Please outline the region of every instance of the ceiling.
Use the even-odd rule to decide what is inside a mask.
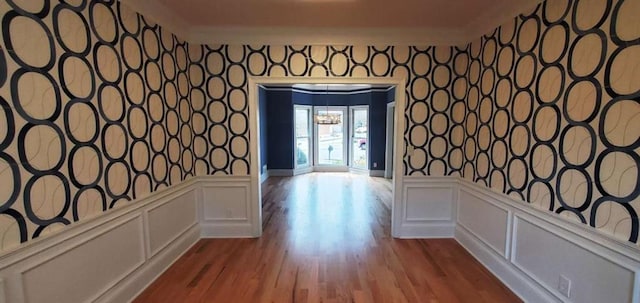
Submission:
[[[176,33],[186,35],[186,39],[209,43],[212,38],[217,36],[221,43],[240,43],[244,41],[225,41],[243,39],[256,42],[262,38],[267,38],[271,40],[284,39],[283,43],[296,43],[288,40],[302,38],[318,44],[337,43],[336,38],[348,43],[365,36],[377,39],[385,38],[400,45],[402,41],[413,44],[444,44],[455,45],[468,42],[474,37],[478,37],[537,4],[542,0],[344,0],[122,0],[146,16],[151,15],[159,23],[170,28]],[[259,41],[275,43],[279,41]]]

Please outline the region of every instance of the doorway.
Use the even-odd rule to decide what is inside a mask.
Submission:
[[[306,84],[347,84],[354,85],[365,84],[382,86],[383,85],[395,88],[395,100],[397,108],[404,108],[406,103],[405,86],[407,81],[403,78],[387,77],[365,78],[318,78],[296,77],[261,77],[257,76],[248,78],[249,100],[248,112],[250,132],[252,135],[249,143],[250,147],[250,202],[248,206],[251,216],[250,220],[254,237],[259,237],[262,232],[262,197],[260,183],[260,152],[259,139],[260,135],[258,97],[258,86]],[[396,168],[393,173],[391,211],[391,236],[396,237],[403,237],[399,233],[405,211],[404,203],[402,203],[403,171]],[[393,141],[393,167],[403,167],[402,151],[404,142],[402,132],[405,127],[404,110],[396,110],[393,118],[395,135]],[[343,148],[353,143],[357,139],[359,144],[365,135],[355,135],[355,130],[351,131],[354,135],[350,137],[349,128],[354,128],[357,124],[351,125],[343,121],[342,142],[342,151],[337,152],[335,147],[331,153],[332,160],[337,160],[333,157],[339,152],[343,165],[348,167],[350,160],[356,157],[361,157],[362,153],[348,153],[348,148]],[[368,139],[365,146],[366,157],[370,157]],[[348,107],[341,113],[348,115]],[[346,124],[348,130],[344,130]]]

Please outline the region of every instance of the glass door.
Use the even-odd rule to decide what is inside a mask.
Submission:
[[[301,168],[310,167],[312,162],[311,155],[311,143],[312,121],[311,117],[312,107],[308,106],[294,105],[295,135],[295,150],[294,154],[295,166],[296,169]]]
[[[346,127],[347,123],[347,111],[346,107],[321,107],[314,107],[314,114],[336,114],[340,116],[340,123],[331,125],[316,124],[315,130],[316,134],[315,139],[316,166],[323,166],[347,167],[348,163],[347,158],[347,131]]]
[[[362,170],[368,170],[369,155],[368,152],[369,143],[368,114],[368,106],[357,106],[349,107],[350,115],[350,146],[351,144],[350,153],[350,164],[351,168]]]

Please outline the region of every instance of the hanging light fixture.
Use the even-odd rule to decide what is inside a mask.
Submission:
[[[326,111],[322,114],[320,110],[314,117],[314,121],[316,124],[323,125],[333,125],[340,124],[341,122],[341,118],[340,114],[330,114],[329,112],[328,101],[328,89],[329,85],[327,83],[326,87],[325,100],[326,107]]]

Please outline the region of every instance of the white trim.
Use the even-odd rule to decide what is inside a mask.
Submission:
[[[151,194],[123,207],[109,211],[98,217],[68,227],[58,233],[25,244],[0,257],[0,276],[2,291],[0,301],[22,303],[30,299],[39,301],[46,297],[56,301],[65,295],[65,289],[78,289],[84,291],[77,293],[78,299],[100,302],[124,302],[131,301],[199,239],[200,228],[197,221],[197,203],[198,195],[194,195],[199,185],[197,177]],[[52,271],[64,271],[68,275],[82,278],[56,280],[55,287],[42,287],[41,282],[44,276],[49,276]],[[193,210],[185,208],[186,216],[168,217],[171,208],[176,203],[192,203]],[[174,219],[181,221],[161,229],[149,229],[151,219],[155,222],[168,221]],[[107,261],[120,265],[105,270],[104,265]],[[113,259],[113,249],[121,249],[119,258]],[[150,239],[158,239],[152,252]],[[88,271],[96,271],[97,275],[87,275]],[[96,264],[95,260],[103,260]]]
[[[407,103],[404,89],[407,79],[398,77],[379,77],[359,78],[355,77],[335,78],[283,77],[265,77],[249,76],[248,81],[249,96],[248,94],[249,104],[250,133],[259,135],[257,122],[258,106],[257,101],[258,97],[257,93],[258,85],[297,84],[358,84],[387,85],[399,88],[395,90],[395,98],[397,107],[403,110],[397,110],[394,119],[395,128],[396,133],[394,143],[395,167],[402,167],[404,160],[402,156],[402,152],[404,144],[404,138],[403,133],[405,125],[404,112]],[[394,173],[393,183],[392,204],[392,236],[396,237],[401,236],[399,228],[399,217],[402,212],[401,206],[402,195],[403,173],[400,169],[396,169]],[[256,180],[251,184],[252,194],[252,203],[257,210],[260,210],[262,205],[260,193],[258,166],[253,163],[258,163],[256,157],[259,153],[259,140],[250,140],[251,168],[251,178]],[[254,226],[261,229],[262,223],[261,213],[258,211],[260,217],[255,218]]]
[[[402,211],[399,224],[400,232],[398,238],[453,238],[455,230],[457,209],[456,207],[457,187],[457,182],[455,177],[447,176],[438,177],[432,176],[405,176],[402,192],[401,206]],[[408,191],[419,191],[419,195],[410,195]]]
[[[248,83],[248,97],[249,127],[249,131],[252,136],[250,143],[250,184],[250,203],[253,211],[251,215],[251,221],[254,228],[252,234],[256,237],[260,237],[262,233],[262,203],[261,184],[259,180],[259,174],[261,165],[259,157],[260,153],[260,129],[258,118],[259,120],[259,101],[258,86],[253,82],[253,78],[249,76]]]
[[[484,243],[489,247],[496,253],[500,255],[505,258],[509,258],[510,244],[510,227],[509,229],[511,213],[508,208],[504,206],[494,202],[490,200],[484,199],[480,196],[473,192],[467,191],[464,192],[476,198],[481,201],[487,205],[495,208],[504,213],[504,215],[507,219],[507,226],[504,236],[507,241],[505,241],[505,247],[496,247],[490,243]],[[483,238],[475,232],[471,227],[467,226],[462,222],[459,219],[456,224],[477,238],[480,239]],[[461,216],[458,214],[458,218]]]
[[[556,228],[568,232],[593,244],[610,248],[618,254],[631,259],[640,263],[640,250],[631,243],[614,240],[612,237],[584,224],[577,223],[561,218],[557,214],[538,209],[527,203],[524,203],[504,194],[496,192],[480,184],[461,178],[457,178],[461,187],[472,191],[484,199],[497,201],[514,211],[521,211],[547,224],[551,224]]]
[[[0,259],[0,271],[11,264],[37,253],[51,248],[60,244],[65,243],[77,236],[81,236],[89,230],[92,230],[128,214],[141,209],[159,201],[165,201],[173,199],[195,188],[198,176],[178,184],[155,192],[146,197],[139,199],[134,203],[129,203],[122,207],[110,210],[93,219],[77,222],[64,228],[63,232],[58,233],[39,238],[33,239],[13,249],[2,252]]]
[[[492,249],[487,246],[481,241],[475,237],[462,227],[458,225],[455,232],[455,238],[459,244],[465,248],[477,260],[488,270],[518,296],[526,302],[556,302],[559,300],[540,287],[533,287],[538,283],[514,267],[507,261],[494,253]]]
[[[270,172],[267,170],[262,174],[261,174],[260,178],[260,182],[261,184],[265,182],[270,176]]]
[[[53,263],[63,267],[62,257],[94,241],[103,241],[102,237],[113,232],[124,232],[119,227],[127,226],[136,232],[130,233],[134,249],[123,251],[136,264],[120,271],[105,283],[96,286],[96,281],[89,278],[74,287],[88,287],[96,290],[87,297],[95,298],[97,302],[127,302],[136,297],[200,238],[211,237],[254,237],[255,228],[251,216],[254,201],[250,201],[254,176],[201,176],[152,194],[129,205],[109,212],[92,220],[65,228],[62,232],[26,244],[0,257],[0,301],[26,303],[28,291],[48,291],[26,285],[33,282],[22,274]],[[572,301],[561,297],[552,284],[532,272],[531,267],[515,258],[518,253],[514,248],[518,240],[518,222],[525,222],[545,234],[552,235],[597,258],[607,261],[604,270],[611,265],[627,270],[631,275],[630,285],[635,286],[628,295],[632,303],[640,303],[640,252],[629,244],[614,240],[609,236],[592,229],[547,213],[475,183],[456,177],[424,177],[404,176],[403,193],[410,189],[418,190],[412,198],[406,194],[399,193],[405,200],[393,201],[392,216],[396,217],[401,209],[403,221],[393,223],[398,226],[395,231],[401,238],[428,238],[453,237],[499,279],[526,302],[539,302]],[[502,255],[497,247],[493,247],[476,232],[463,224],[459,224],[457,214],[461,205],[457,202],[461,197],[459,190],[508,212],[508,216],[513,218],[506,223],[508,232],[499,236],[514,239],[506,242],[507,253]],[[153,231],[149,229],[150,212],[163,207],[170,207],[174,203],[189,203],[184,198],[195,199],[196,221],[185,230],[174,228],[167,233],[163,232],[161,239],[168,239],[168,244],[161,240],[153,253],[148,245]],[[245,212],[229,219],[205,220],[203,188],[216,187],[216,196],[228,189],[245,188],[244,195],[228,202],[246,204]],[[441,203],[451,203],[451,215],[442,212],[440,201],[450,189],[452,194]],[[406,204],[409,197],[420,212],[408,216]],[[607,291],[609,286],[605,283],[592,286],[598,290]],[[435,195],[421,195],[423,189]],[[90,258],[102,258],[98,255],[83,256]]]
[[[386,111],[385,115],[386,119],[386,130],[385,147],[385,163],[384,178],[392,178],[394,167],[393,159],[394,155],[393,150],[393,146],[392,142],[394,137],[394,131],[393,114],[394,116],[396,105],[394,100],[393,102],[387,103]]]
[[[199,227],[195,226],[184,234],[154,258],[148,261],[143,267],[138,269],[124,280],[104,294],[99,297],[95,302],[126,302],[131,301],[137,297],[145,290],[172,265],[195,245],[199,239]]]

